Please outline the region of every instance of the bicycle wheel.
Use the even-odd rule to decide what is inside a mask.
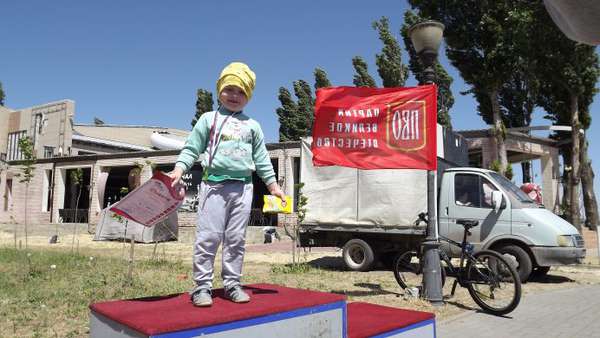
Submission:
[[[398,254],[395,259],[392,267],[395,279],[402,289],[417,287],[421,285],[421,267],[419,259],[416,252],[412,251],[406,251]]]
[[[415,287],[420,288],[422,283],[422,266],[416,252],[412,251],[406,251],[408,252],[399,253],[394,260],[393,267],[394,276],[397,282],[400,286],[403,289]],[[442,287],[444,287],[446,275],[444,267],[440,265]]]
[[[521,282],[516,270],[506,259],[496,252],[487,250],[483,250],[474,255],[474,259],[469,258],[466,267],[466,285],[470,294],[473,299],[483,310],[496,315],[504,315],[514,310],[520,302],[521,294]]]

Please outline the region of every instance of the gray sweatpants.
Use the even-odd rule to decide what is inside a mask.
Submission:
[[[214,261],[217,250],[221,242],[223,243],[222,252],[222,276],[224,288],[229,288],[239,284],[242,274],[242,267],[245,248],[245,234],[250,215],[253,193],[252,183],[246,183],[242,181],[229,180],[221,182],[204,181],[201,183],[196,234],[196,239],[193,252],[193,276],[196,286],[192,292],[202,289],[212,289],[212,284],[214,273]]]

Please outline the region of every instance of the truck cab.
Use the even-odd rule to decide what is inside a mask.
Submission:
[[[580,263],[585,256],[586,251],[584,247],[583,239],[575,227],[531,199],[509,180],[494,171],[476,168],[452,168],[444,171],[439,189],[438,201],[439,235],[461,242],[464,228],[456,223],[457,219],[471,219],[479,221],[479,226],[471,229],[468,239],[474,246],[476,250],[490,249],[500,252],[514,261],[522,281],[526,281],[532,274],[542,275],[548,272],[550,266]],[[443,242],[441,248],[452,257],[460,254],[460,249]]]

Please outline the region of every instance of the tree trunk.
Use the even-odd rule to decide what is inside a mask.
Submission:
[[[498,93],[498,89],[495,88],[490,91],[490,97],[492,108],[493,117],[494,133],[495,138],[497,147],[497,156],[496,160],[498,160],[500,165],[500,174],[505,175],[506,170],[508,165],[506,145],[505,142],[505,129],[502,121],[501,116]]]
[[[587,152],[588,148],[588,143],[585,136],[581,136],[581,179],[584,206],[585,210],[585,224],[588,228],[597,230],[597,226],[600,225],[600,218],[598,214],[598,208],[593,184],[594,182],[594,174],[593,169],[589,160]]]
[[[77,215],[78,211],[78,204],[80,199],[81,193],[81,184],[80,186],[76,202],[75,209],[73,224],[74,224],[73,232],[73,236],[71,252],[73,253],[75,244],[76,237],[78,237]]]
[[[571,154],[572,149],[570,145],[563,145],[560,149],[560,153],[563,159],[562,187],[563,191],[562,197],[561,204],[562,217],[569,222],[572,223],[570,209],[571,193],[570,176],[571,170],[570,172],[571,163],[572,159]]]
[[[571,191],[570,202],[570,212],[572,221],[571,223],[579,230],[581,231],[579,201],[580,195],[579,191],[580,175],[580,140],[579,133],[580,125],[579,121],[578,100],[577,95],[571,94],[570,101],[571,126],[572,130],[571,132],[572,144],[570,186]]]
[[[525,161],[527,162],[521,162],[522,172],[522,182],[525,183],[530,183],[532,182],[531,169],[531,162],[529,161]]]
[[[28,197],[29,183],[26,183],[25,198],[25,203],[24,222],[25,242],[25,248],[27,251],[28,247],[28,210],[27,205]]]

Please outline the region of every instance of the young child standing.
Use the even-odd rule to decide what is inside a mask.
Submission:
[[[212,306],[212,285],[215,254],[222,241],[222,275],[226,298],[241,304],[251,299],[241,288],[240,280],[242,273],[246,227],[249,220],[253,193],[252,172],[256,171],[272,195],[284,199],[284,194],[276,181],[275,174],[265,145],[263,132],[258,122],[250,118],[242,111],[251,97],[255,86],[255,74],[247,65],[235,61],[224,68],[217,82],[219,107],[217,111],[204,113],[196,124],[188,138],[177,160],[174,170],[169,173],[174,185],[179,182],[182,175],[190,169],[200,154],[205,154],[202,163],[204,173],[200,189],[196,235],[193,258],[193,276],[196,286],[191,292],[192,303],[197,306]]]

